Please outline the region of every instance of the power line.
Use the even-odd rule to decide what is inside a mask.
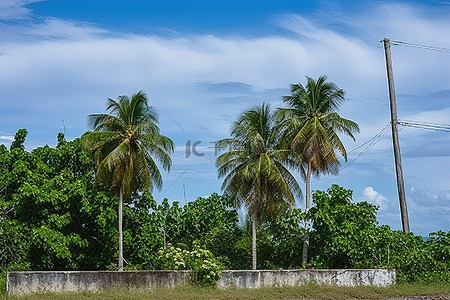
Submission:
[[[450,125],[448,124],[436,123],[420,121],[402,120],[397,123],[405,127],[410,127],[435,131],[448,132],[450,132]]]
[[[408,122],[422,124],[430,125],[440,127],[445,127],[450,128],[450,124],[439,123],[435,122],[422,121],[412,120],[408,120],[404,119],[406,120],[400,120],[403,122]]]
[[[385,127],[380,130],[376,135],[362,144],[347,152],[348,154],[353,152],[367,145],[357,156],[344,166],[339,170],[342,170],[346,168],[353,163],[367,152],[375,145],[385,136],[388,131],[390,124],[389,122]],[[311,181],[316,182],[332,176],[333,175],[329,175],[324,177]]]
[[[404,46],[412,47],[417,48],[441,52],[450,53],[450,49],[441,47],[430,46],[418,44],[409,43],[401,41],[391,41],[391,45]]]
[[[391,123],[389,122],[385,127],[380,130],[377,134],[370,139],[358,146],[351,150],[347,152],[349,154],[358,150],[366,146],[357,156],[340,169],[340,171],[346,168],[352,164],[366,153],[382,139],[386,134]],[[450,132],[450,124],[437,123],[420,121],[404,120],[399,120],[398,125],[415,128],[422,129],[437,131],[446,132]],[[328,175],[312,181],[313,182],[317,182],[332,176],[334,175]]]
[[[384,128],[383,128],[373,137],[362,144],[351,150],[347,153],[351,153],[361,148],[367,144],[370,143],[371,143],[370,148],[372,144],[371,142],[378,138],[379,141],[380,136],[384,136],[386,131],[390,124],[391,123],[387,123]],[[377,143],[378,141],[374,142]],[[364,151],[367,149],[363,150]]]
[[[388,131],[388,130],[390,123],[388,123],[378,134],[371,139],[371,141],[367,147],[359,153],[357,157],[355,158],[345,166],[342,168],[341,169],[341,170],[347,167],[355,161],[364,155],[368,150],[374,146],[385,136]]]

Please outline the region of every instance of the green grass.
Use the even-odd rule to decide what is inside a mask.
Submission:
[[[308,285],[297,287],[264,288],[258,289],[226,289],[226,290],[202,288],[188,286],[172,288],[159,288],[152,290],[133,290],[123,289],[95,292],[87,292],[56,294],[52,293],[35,294],[26,296],[10,296],[6,299],[66,299],[70,300],[97,299],[121,299],[125,300],[138,299],[211,299],[242,299],[246,300],[255,299],[346,299],[350,298],[357,299],[376,299],[413,296],[422,295],[450,295],[450,284],[425,285],[417,284],[398,284],[388,288],[383,288],[367,286],[353,287],[338,287],[315,285]]]

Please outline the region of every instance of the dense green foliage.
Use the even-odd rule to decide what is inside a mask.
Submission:
[[[228,268],[239,268],[241,261],[247,258],[247,254],[234,246],[243,234],[241,229],[238,225],[238,213],[232,208],[232,202],[230,198],[213,194],[207,198],[199,198],[181,207],[177,201],[171,204],[165,198],[159,206],[149,194],[145,193],[141,196],[137,197],[138,201],[133,202],[130,206],[126,206],[125,213],[124,239],[125,245],[125,257],[129,264],[128,269],[156,269],[162,266],[157,259],[157,254],[160,249],[169,244],[187,251],[193,249],[195,245],[199,245],[203,249],[207,249]]]
[[[47,146],[37,148],[30,152],[23,147],[27,131],[19,130],[10,148],[0,145],[0,270],[95,270],[114,269],[117,256],[117,212],[118,197],[95,179],[95,167],[90,157],[81,150],[79,140],[68,141],[60,134],[55,149]],[[435,232],[425,241],[420,237],[392,230],[387,226],[378,224],[376,220],[377,207],[364,202],[356,203],[352,202],[352,192],[334,185],[326,192],[318,191],[313,194],[313,207],[308,214],[312,220],[311,243],[311,257],[316,268],[396,268],[399,281],[408,282],[439,282],[448,283],[450,279],[450,232]],[[170,203],[166,198],[159,205],[149,193],[132,194],[130,202],[124,205],[124,255],[128,269],[149,269],[166,268],[160,256],[160,250],[171,246],[190,253],[200,249],[208,251],[210,259],[225,269],[249,269],[251,253],[251,227],[248,219],[241,224],[232,198],[214,194],[206,198],[199,198],[182,206],[177,202]],[[258,265],[262,268],[302,268],[301,258],[306,216],[302,209],[292,209],[262,222],[258,231]],[[208,268],[198,268],[199,273],[205,275]]]
[[[261,269],[287,269],[298,268],[302,266],[302,247],[306,232],[305,221],[305,213],[300,209],[295,208],[264,222],[261,227],[261,229],[258,233],[259,248],[259,264]]]
[[[63,136],[59,135],[57,148],[40,147],[30,152],[25,151],[23,145],[27,132],[21,128],[17,133],[9,151],[4,146],[0,146],[0,229],[0,246],[2,250],[0,258],[0,268],[14,267],[20,269],[83,269],[101,268],[110,261],[108,257],[113,257],[112,243],[113,239],[111,235],[114,231],[111,227],[115,218],[115,213],[110,204],[111,195],[95,182],[92,161],[79,149],[79,141],[66,142]]]
[[[370,255],[367,251],[377,250],[375,249],[368,249],[367,246],[372,244],[373,234],[376,228],[377,223],[376,218],[376,207],[366,202],[352,203],[352,192],[334,184],[327,192],[317,191],[313,194],[313,202],[315,205],[310,211],[313,222],[313,231],[311,234],[311,250],[316,254],[314,258],[317,264],[332,268],[364,268],[370,266],[364,265],[366,257]]]
[[[30,152],[25,150],[23,145],[27,132],[20,129],[10,149],[0,144],[0,269],[27,270],[77,270],[114,269],[117,256],[116,243],[117,245],[117,216],[116,209],[119,198],[95,179],[95,166],[90,157],[82,150],[78,139],[69,142],[65,141],[63,135],[58,135],[58,145],[54,148],[47,146],[37,148]],[[158,250],[164,246],[164,235],[167,242],[187,250],[191,249],[195,240],[201,241],[202,247],[208,249],[229,268],[239,268],[243,261],[248,261],[249,253],[235,246],[245,233],[238,225],[238,214],[233,208],[233,199],[214,194],[207,198],[199,198],[182,207],[176,202],[170,204],[166,198],[159,206],[148,192],[133,194],[130,201],[124,207],[124,256],[130,269],[153,269],[157,267],[155,260]]]
[[[400,231],[394,231],[385,225],[379,226],[376,220],[377,207],[365,202],[352,203],[352,192],[334,184],[327,192],[318,191],[313,194],[313,201],[316,205],[310,211],[313,222],[313,230],[311,236],[311,255],[317,266],[327,268],[395,268],[397,272],[397,279],[401,282],[413,282],[422,281],[426,283],[439,282],[450,282],[450,232],[446,233],[442,231],[430,234],[430,238],[424,241],[422,237]]]

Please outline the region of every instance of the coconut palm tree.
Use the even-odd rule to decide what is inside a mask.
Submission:
[[[110,186],[119,196],[118,218],[119,246],[118,270],[123,271],[123,239],[122,224],[123,214],[122,210],[124,199],[128,200],[135,191],[152,190],[154,186],[161,190],[163,183],[158,163],[166,170],[170,170],[171,162],[170,154],[174,148],[173,141],[160,133],[158,125],[158,117],[156,112],[148,103],[147,96],[141,90],[130,98],[126,96],[119,96],[117,101],[107,98],[107,114],[92,114],[88,116],[88,121],[93,129],[82,136],[82,143],[85,149],[91,152],[97,167],[97,177],[106,185]]]
[[[289,149],[279,149],[280,139],[274,116],[271,112],[269,105],[264,103],[260,106],[255,106],[243,112],[231,126],[231,138],[219,140],[217,144],[219,148],[229,147],[228,151],[219,156],[216,160],[219,178],[224,177],[222,189],[225,193],[235,195],[237,200],[237,206],[245,205],[251,218],[252,226],[252,269],[256,269],[257,265],[256,240],[256,232],[258,222],[268,216],[295,204],[295,197],[301,195],[301,189],[293,175],[289,172],[288,167],[294,167],[299,164],[297,156]]]
[[[340,153],[347,161],[347,152],[337,133],[342,133],[355,140],[354,133],[359,131],[358,124],[348,119],[343,118],[336,112],[344,102],[344,91],[331,82],[327,82],[326,76],[322,76],[315,80],[308,76],[306,87],[299,83],[291,85],[291,95],[282,98],[289,107],[280,109],[276,112],[284,127],[284,138],[290,145],[291,149],[303,157],[302,165],[305,171],[306,193],[306,211],[310,209],[311,189],[311,175],[317,176],[322,173],[334,174],[338,172],[340,164],[338,158]],[[307,254],[309,242],[307,237],[303,249],[303,262],[307,263]]]

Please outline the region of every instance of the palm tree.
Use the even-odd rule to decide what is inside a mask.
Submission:
[[[88,116],[88,121],[94,129],[82,135],[82,142],[84,147],[93,154],[94,160],[97,166],[97,177],[106,185],[111,187],[119,196],[118,218],[119,240],[119,247],[118,270],[123,272],[123,236],[122,225],[123,213],[122,209],[124,200],[130,198],[133,192],[148,190],[153,190],[154,185],[161,190],[163,182],[157,163],[160,163],[165,170],[170,170],[171,162],[170,154],[174,148],[173,141],[160,133],[158,125],[158,117],[156,112],[148,103],[147,96],[140,90],[130,98],[126,96],[119,96],[117,101],[107,98],[107,110],[110,114],[92,114]]]
[[[295,201],[295,196],[301,196],[301,189],[293,175],[289,172],[288,167],[294,167],[298,165],[297,158],[290,149],[279,149],[280,139],[274,116],[271,112],[269,105],[263,103],[261,106],[255,106],[243,112],[231,126],[231,138],[219,140],[217,144],[219,148],[229,147],[229,150],[218,157],[216,163],[219,178],[225,177],[221,189],[227,193],[236,196],[238,206],[245,205],[248,209],[252,224],[252,269],[256,269],[257,265],[256,248],[256,233],[258,221],[269,215],[293,205]]]
[[[359,132],[359,125],[348,119],[343,118],[336,112],[344,102],[344,91],[331,82],[327,82],[326,77],[321,75],[316,81],[308,76],[306,87],[299,83],[291,85],[291,95],[285,96],[283,100],[290,107],[278,109],[277,114],[284,126],[284,136],[290,145],[291,149],[303,157],[303,168],[306,174],[305,178],[306,186],[306,212],[310,207],[311,191],[310,187],[311,175],[317,176],[322,173],[334,174],[338,172],[340,164],[338,158],[338,152],[347,160],[347,153],[337,133],[342,133],[355,140],[353,133]],[[303,249],[303,262],[306,264],[309,241],[307,237]]]

